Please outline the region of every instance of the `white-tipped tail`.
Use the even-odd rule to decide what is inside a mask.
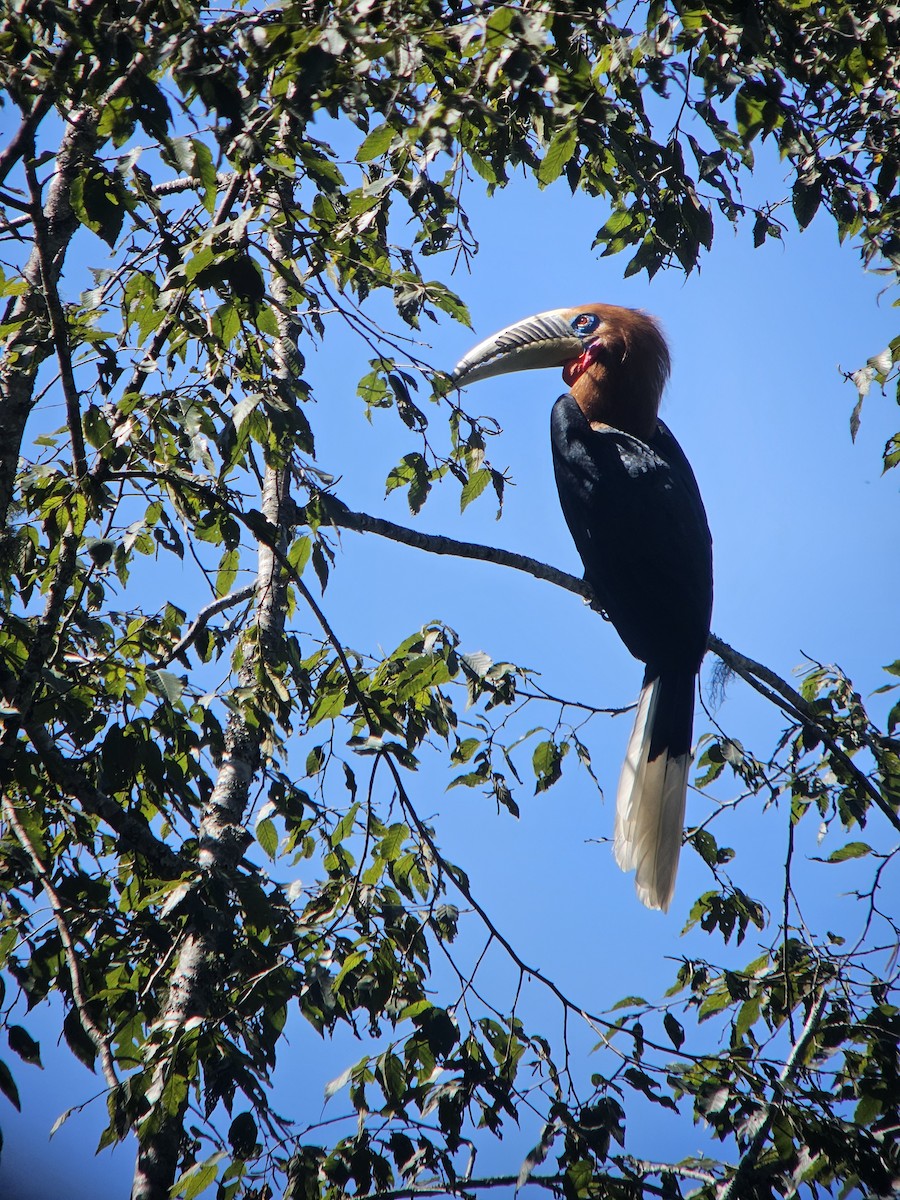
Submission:
[[[667,911],[673,897],[683,830],[688,774],[691,760],[690,745],[693,711],[694,677],[664,675],[645,680],[618,785],[614,847],[616,861],[624,871],[636,870],[635,886],[639,898],[646,907]]]

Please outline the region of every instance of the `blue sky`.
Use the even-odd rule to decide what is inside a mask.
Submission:
[[[895,403],[872,392],[855,446],[847,426],[855,396],[837,368],[854,369],[896,334],[896,317],[877,277],[864,275],[852,248],[840,248],[829,220],[820,215],[805,234],[753,251],[748,227],[736,236],[723,223],[700,273],[622,280],[625,259],[597,259],[589,247],[603,208],[562,186],[543,192],[519,179],[489,202],[472,195],[470,214],[481,248],[471,273],[453,281],[470,308],[475,333],[448,324],[427,329],[431,362],[447,369],[478,339],[523,315],[586,300],[644,307],[660,317],[672,345],[673,375],[661,413],[693,462],[713,530],[716,580],[714,632],[786,677],[807,656],[841,665],[865,696],[884,681],[879,667],[897,657],[896,600],[900,558],[896,512],[897,473],[880,476],[880,449],[897,424]],[[711,946],[679,935],[693,898],[710,883],[696,855],[685,852],[673,909],[666,917],[643,909],[603,843],[612,827],[612,801],[601,802],[569,760],[561,784],[535,798],[526,780],[518,822],[473,791],[445,789],[446,777],[430,764],[408,784],[421,814],[434,818],[443,850],[469,872],[474,891],[526,959],[595,1011],[630,993],[657,996],[674,974],[670,959]],[[536,668],[546,689],[601,705],[626,705],[636,698],[641,672],[610,628],[569,594],[487,564],[426,557],[375,538],[346,533],[325,602],[339,637],[362,651],[388,650],[427,621],[439,616],[459,632],[463,647]],[[490,461],[513,475],[500,523],[488,493],[461,515],[454,486],[438,488],[418,519],[411,517],[401,492],[384,499],[384,478],[400,454],[416,446],[391,413],[375,412],[370,427],[354,390],[370,352],[336,329],[307,365],[319,401],[313,414],[321,465],[342,476],[339,493],[349,504],[402,523],[514,549],[580,574],[555,496],[548,442],[549,410],[563,386],[555,372],[520,374],[472,385],[465,405],[498,420],[504,432],[488,446]],[[52,1046],[52,1025],[28,1018],[28,1029],[41,1037],[46,1071],[15,1064],[25,1112],[0,1111],[5,1143],[0,1192],[11,1200],[49,1200],[64,1183],[68,1200],[123,1193],[133,1169],[130,1149],[93,1159],[104,1110],[73,1117],[48,1144],[46,1134],[61,1110],[100,1091],[100,1081]],[[364,1052],[346,1037],[330,1048],[298,1021],[278,1081],[278,1107],[319,1115],[323,1085]],[[730,825],[746,881],[779,883],[787,816],[784,806],[765,812],[744,804]],[[762,752],[770,749],[782,721],[735,680],[716,714],[729,731]],[[811,862],[799,868],[823,922],[849,920],[845,893],[854,867],[826,868]],[[589,734],[594,766],[608,798],[613,793],[631,718],[600,722]],[[204,603],[188,577],[166,561],[154,584],[183,608]],[[479,1163],[513,1171],[540,1130],[533,1125]],[[650,1113],[629,1130],[629,1151],[665,1154],[665,1139]],[[485,966],[485,985],[501,1008],[511,995],[509,968],[493,957]],[[681,1122],[667,1152],[686,1155],[703,1145],[703,1132]],[[534,983],[526,1001],[537,1019],[558,1020]],[[707,795],[691,793],[687,820],[698,821],[710,809]],[[799,834],[798,855],[816,855],[814,821]],[[764,164],[760,186],[780,189],[780,167]],[[892,841],[875,816],[868,833],[883,846]],[[882,716],[891,698],[872,697],[872,712]],[[699,711],[694,736],[710,728]],[[754,957],[750,938],[737,958]]]

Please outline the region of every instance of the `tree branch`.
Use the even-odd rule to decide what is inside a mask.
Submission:
[[[404,1187],[370,1193],[359,1200],[416,1200],[420,1198],[445,1196],[466,1197],[474,1193],[500,1188],[508,1188],[518,1192],[527,1185],[534,1185],[561,1195],[565,1191],[566,1179],[564,1175],[548,1175],[530,1174],[524,1183],[516,1176],[489,1176],[477,1178],[466,1177],[444,1184],[414,1184]],[[707,1172],[677,1164],[663,1164],[623,1159],[640,1179],[644,1194],[667,1196],[671,1193],[661,1186],[647,1183],[647,1175],[667,1175],[713,1185],[718,1182],[716,1177]],[[605,1179],[609,1185],[611,1194],[615,1194],[615,1188],[632,1183],[632,1178],[624,1179],[607,1175]]]
[[[38,126],[59,98],[60,83],[63,82],[75,57],[76,49],[75,43],[70,38],[60,48],[50,77],[37,97],[30,111],[24,115],[21,125],[0,154],[0,184],[3,183],[16,162],[31,151]]]
[[[334,525],[360,532],[371,533],[434,554],[468,558],[511,568],[548,582],[580,596],[591,605],[595,600],[594,593],[586,581],[528,556],[478,543],[463,541],[442,535],[428,534],[364,513],[352,511],[330,501],[326,508],[327,517]]]
[[[768,668],[742,654],[711,633],[708,644],[710,649],[731,669],[760,694],[806,727],[815,731],[829,751],[895,828],[900,832],[900,816],[865,774],[842,748],[810,704],[788,683]]]
[[[215,600],[203,607],[178,643],[154,663],[154,668],[159,669],[165,667],[182,654],[191,646],[213,616],[229,608],[252,598],[255,590],[255,584],[250,584],[244,587]]]
[[[41,857],[19,819],[13,803],[4,795],[2,801],[3,815],[26,854],[50,906],[63,948],[74,1004],[83,1030],[96,1049],[108,1087],[115,1088],[119,1082],[116,1072],[108,1038],[92,1019],[88,1007],[88,1000],[81,974],[78,951],[65,917],[66,908],[52,884]]]
[[[163,879],[176,879],[193,869],[193,863],[185,860],[154,834],[148,823],[138,813],[126,811],[111,797],[93,785],[80,767],[66,759],[46,727],[35,721],[25,721],[24,730],[53,783],[66,796],[77,801],[85,812],[97,816],[108,824],[122,841],[123,848],[144,858]]]
[[[812,1006],[803,1028],[788,1057],[778,1079],[774,1085],[772,1099],[765,1107],[762,1121],[749,1143],[726,1186],[720,1190],[718,1200],[735,1200],[741,1193],[743,1185],[755,1167],[770,1132],[779,1102],[783,1098],[801,1063],[801,1059],[814,1035],[827,1003],[827,992],[823,989]]]
[[[25,170],[31,198],[35,250],[44,299],[50,324],[53,344],[59,366],[72,450],[74,472],[76,484],[80,484],[87,474],[84,438],[81,421],[81,402],[74,375],[66,321],[49,258],[48,232],[42,205],[42,199],[33,161],[29,155],[26,159]]]
[[[351,511],[330,498],[326,505],[326,517],[333,525],[359,532],[368,532],[430,553],[474,559],[512,568],[548,582],[580,596],[598,610],[592,590],[586,581],[527,556],[481,544],[461,541],[442,535],[429,534],[363,513]],[[711,632],[708,643],[709,649],[747,683],[792,718],[815,731],[829,750],[895,828],[900,832],[900,817],[866,775],[840,746],[811,705],[787,682],[768,668],[736,650]]]

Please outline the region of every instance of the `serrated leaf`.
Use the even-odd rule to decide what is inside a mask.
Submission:
[[[171,704],[176,704],[181,700],[184,690],[184,684],[181,678],[166,670],[152,670],[147,672],[147,681],[150,688],[155,694],[165,699]]]
[[[335,689],[320,692],[315,701],[310,712],[307,723],[307,728],[311,728],[322,721],[336,718],[342,711],[346,702],[346,691],[340,687]]]
[[[460,511],[463,512],[472,501],[482,494],[492,479],[492,474],[489,468],[481,468],[470,475],[462,489],[460,499]]]
[[[832,863],[836,863],[859,858],[864,857],[872,853],[872,848],[866,843],[856,841],[847,844],[833,852],[826,861]]]
[[[275,824],[271,819],[265,818],[257,822],[255,829],[256,838],[264,852],[270,859],[274,860],[277,854],[279,838]]]
[[[637,996],[628,996],[617,1001],[612,1007],[611,1011],[616,1011],[624,1008],[641,1007],[647,1007],[647,1002],[643,997]]]
[[[553,137],[538,170],[538,180],[543,186],[551,183],[558,178],[566,165],[572,157],[578,142],[578,135],[574,124],[570,124],[557,132]]]

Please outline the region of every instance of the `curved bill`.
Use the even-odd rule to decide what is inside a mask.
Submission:
[[[466,354],[452,371],[451,378],[457,387],[505,373],[529,369],[560,366],[580,356],[584,349],[581,339],[573,330],[570,323],[571,309],[557,309],[532,316],[507,327],[481,342]]]

